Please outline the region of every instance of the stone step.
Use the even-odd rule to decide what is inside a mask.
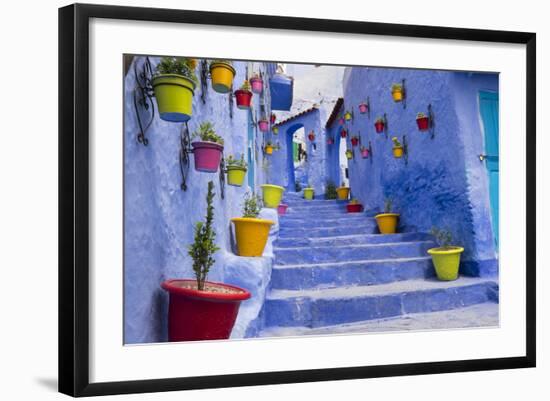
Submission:
[[[349,201],[345,200],[328,200],[322,199],[306,200],[302,198],[296,199],[283,199],[283,203],[287,204],[290,206],[309,206],[340,205],[344,205]]]
[[[378,233],[378,229],[375,224],[366,223],[364,224],[349,226],[342,226],[309,228],[299,227],[287,227],[281,226],[279,232],[279,238],[285,238],[304,237],[315,238],[339,236],[344,235],[367,234],[374,234]]]
[[[293,290],[330,288],[350,286],[359,286],[374,285],[413,279],[429,278],[435,275],[431,257],[427,256],[409,258],[361,260],[330,263],[315,263],[291,265],[275,265],[271,274],[271,288],[275,290],[280,289]]]
[[[457,328],[495,327],[499,325],[499,304],[494,302],[487,302],[461,308],[427,313],[416,313],[403,315],[396,317],[381,319],[376,319],[347,324],[334,325],[316,328],[302,327],[273,327],[262,330],[257,337],[285,337],[311,335],[326,335],[337,334],[385,332],[394,331],[433,330],[447,330]]]
[[[265,327],[286,327],[290,326],[319,327],[400,316],[406,314],[450,310],[488,302],[498,302],[498,285],[495,281],[479,278],[461,277],[455,281],[444,282],[433,279],[399,281],[388,284],[308,290],[271,290],[266,299],[264,306]]]
[[[347,227],[359,224],[368,224],[372,226],[376,226],[376,222],[374,219],[358,213],[353,213],[349,214],[345,214],[341,216],[332,216],[328,217],[322,216],[318,216],[315,218],[303,218],[297,217],[280,219],[280,227],[286,229],[294,228],[298,227],[309,228],[335,227],[340,226]]]
[[[417,241],[426,240],[433,240],[433,236],[427,233],[410,232],[412,233],[400,233],[383,235],[379,234],[364,234],[346,235],[315,238],[310,238],[306,236],[302,237],[289,237],[279,238],[274,242],[274,246],[281,248],[289,248],[310,246],[314,247],[365,244],[390,243],[397,242]]]
[[[335,204],[321,205],[316,205],[312,204],[308,205],[298,205],[300,206],[289,205],[288,212],[291,213],[309,213],[328,212],[332,212],[337,211],[346,212],[346,203],[333,203]]]
[[[361,260],[403,258],[420,257],[427,256],[428,249],[437,247],[436,242],[430,241],[417,241],[371,244],[330,246],[310,247],[312,246],[289,248],[274,248],[275,261],[275,265],[285,265],[306,264]]]

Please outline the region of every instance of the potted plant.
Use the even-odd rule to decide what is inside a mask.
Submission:
[[[250,83],[252,88],[252,92],[253,92],[257,94],[261,94],[263,90],[263,81],[259,74],[255,73],[250,79]]]
[[[327,140],[327,145],[333,145],[334,143],[334,139],[332,137],[328,137]]]
[[[351,138],[351,142],[352,146],[357,146],[359,143],[359,137],[357,136],[352,136]]]
[[[349,196],[350,188],[348,187],[342,186],[337,188],[336,189],[336,190],[338,197],[339,200],[347,200]]]
[[[192,103],[197,80],[195,73],[195,69],[197,63],[196,59],[180,57],[163,57],[156,68],[156,72],[152,80],[152,84],[158,108],[160,119],[172,122],[186,122],[192,117]]]
[[[276,121],[276,116],[273,112],[272,114],[271,112],[270,119],[271,124],[274,124]]]
[[[235,286],[207,281],[207,276],[215,261],[213,256],[219,249],[215,243],[216,232],[213,227],[214,215],[214,208],[212,203],[214,195],[214,185],[211,180],[208,184],[206,221],[196,223],[194,241],[189,247],[188,253],[193,261],[193,269],[196,279],[170,279],[163,282],[160,286],[169,293],[168,320],[168,335],[169,341],[187,341],[227,339],[230,335],[236,319],[241,302],[250,298],[251,294],[247,291]]]
[[[247,169],[247,164],[244,158],[244,153],[242,153],[240,159],[236,159],[230,154],[226,162],[227,166],[226,169],[227,171],[228,185],[237,186],[242,186],[246,175]]]
[[[416,117],[417,126],[420,131],[425,131],[429,129],[429,118],[425,113],[421,112],[419,112]]]
[[[266,144],[264,149],[266,154],[268,155],[272,155],[274,149],[273,145],[269,140]]]
[[[404,148],[403,146],[396,137],[392,137],[393,146],[392,149],[393,154],[394,158],[400,158],[403,156],[404,152]]]
[[[277,135],[279,131],[279,127],[277,126],[273,126],[272,129],[273,134],[276,135]]]
[[[314,196],[314,188],[309,185],[309,182],[306,188],[304,188],[303,193],[304,199],[309,200],[313,200]]]
[[[360,149],[362,158],[365,159],[369,157],[369,148],[366,147],[362,145]]]
[[[448,231],[439,229],[433,226],[431,233],[440,247],[432,248],[427,251],[432,257],[432,259],[438,279],[448,281],[458,279],[459,268],[461,255],[465,248],[451,245],[452,241],[452,234]]]
[[[391,234],[396,233],[397,223],[400,215],[392,212],[392,206],[393,202],[391,198],[386,198],[384,202],[384,213],[378,214],[375,217],[379,230],[381,234]]]
[[[273,151],[279,151],[281,147],[279,141],[277,141],[273,146]]]
[[[393,83],[392,86],[391,91],[394,102],[401,102],[403,99],[403,88],[402,84],[397,83]]]
[[[232,87],[234,77],[236,73],[231,60],[224,60],[218,59],[210,61],[209,69],[211,77],[212,83],[212,87],[216,92],[224,94],[230,92]]]
[[[345,119],[342,117],[340,117],[338,121],[339,121],[339,125],[344,125],[345,123]]]
[[[345,155],[346,153],[346,158],[349,160],[353,159],[353,154],[352,150],[346,150]]]
[[[333,181],[329,180],[328,180],[326,184],[325,197],[325,199],[330,200],[334,200],[338,198],[338,194],[336,186]]]
[[[361,114],[366,114],[368,111],[368,104],[364,102],[361,102],[358,106],[359,110]]]
[[[238,255],[250,257],[261,257],[263,253],[268,237],[270,229],[274,222],[270,220],[258,218],[262,205],[261,198],[255,194],[247,193],[244,200],[242,217],[238,218],[233,218],[230,220],[234,223]]]
[[[385,119],[382,117],[377,117],[374,124],[376,133],[380,133],[384,132],[385,126]]]
[[[210,173],[217,172],[222,155],[224,142],[222,136],[217,135],[211,122],[206,121],[200,124],[198,130],[193,133],[193,138],[198,138],[199,140],[192,142],[193,151],[195,163],[195,170],[202,172],[208,172]]]
[[[269,131],[269,122],[266,117],[262,117],[258,122],[258,126],[261,132],[265,132],[264,133]]]
[[[245,79],[239,90],[235,91],[235,95],[237,106],[240,109],[245,110],[250,109],[251,100],[253,95],[251,91],[251,86],[249,82]]]
[[[278,205],[277,209],[278,215],[282,215],[286,214],[286,213],[288,206],[289,205],[285,204],[282,203]]]
[[[277,208],[281,202],[284,191],[284,188],[281,186],[269,184],[261,184],[263,199],[263,203],[265,207],[270,208]]]
[[[315,135],[314,131],[312,131],[308,134],[308,138],[312,143],[315,139]]]
[[[340,132],[341,139],[342,138],[346,138],[347,134],[347,130],[343,129]]]
[[[344,119],[345,121],[349,121],[353,118],[353,114],[351,112],[347,111],[346,111],[344,115]]]
[[[363,208],[362,204],[355,198],[352,198],[346,206],[347,212],[350,213],[357,213],[362,212]]]

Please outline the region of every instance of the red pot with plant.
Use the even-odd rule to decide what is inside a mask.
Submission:
[[[380,117],[376,119],[375,124],[374,123],[376,133],[380,133],[384,132],[385,124],[385,122],[383,118]]]
[[[357,213],[362,212],[363,208],[362,204],[360,204],[358,200],[354,198],[346,205],[347,212],[350,213]]]
[[[315,135],[313,131],[308,134],[308,138],[312,143],[315,139]]]
[[[263,89],[263,82],[262,77],[261,79],[259,75],[254,75],[250,80],[251,88],[253,93],[260,94],[262,93]]]
[[[192,142],[195,166],[195,170],[202,172],[206,172],[213,173],[218,171],[224,147],[223,146],[223,139],[218,135],[217,135],[211,122],[202,122],[199,127],[198,130],[194,132],[193,137],[195,138],[199,138],[200,140]]]
[[[347,131],[344,129],[342,129],[340,133],[341,138],[346,138],[347,134]]]
[[[334,143],[334,139],[330,137],[328,138],[327,139],[327,145],[333,145]]]
[[[248,81],[246,79],[239,90],[235,91],[235,96],[238,109],[249,109],[250,107],[252,96],[251,87]]]
[[[363,102],[364,103],[360,103],[358,107],[361,114],[364,114],[368,112],[368,104]]]
[[[160,286],[169,293],[168,320],[168,341],[188,341],[228,339],[235,323],[241,302],[250,298],[251,294],[247,290],[231,285],[206,281],[207,275],[215,261],[212,256],[218,249],[215,244],[215,231],[212,226],[214,218],[213,205],[214,185],[211,180],[208,184],[206,221],[201,225],[197,225],[195,229],[195,242],[189,246],[189,254],[193,260],[193,268],[195,275],[195,279],[170,279],[163,282]]]
[[[266,119],[261,119],[258,123],[259,128],[261,132],[268,132],[269,128],[269,121]]]
[[[359,137],[355,136],[354,135],[351,139],[351,142],[352,146],[357,146],[359,143]]]
[[[272,113],[270,117],[270,121],[272,125],[273,124],[276,122],[276,115]]]
[[[424,114],[424,113],[421,112],[417,114],[416,120],[418,128],[421,131],[425,131],[429,129],[429,117]]]

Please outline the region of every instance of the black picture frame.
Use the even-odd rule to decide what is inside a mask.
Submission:
[[[536,34],[532,33],[364,22],[179,10],[97,5],[77,4],[59,8],[59,391],[72,396],[87,396],[228,387],[351,379],[534,367],[536,363],[536,172]],[[526,267],[526,352],[524,356],[515,357],[388,365],[223,375],[114,382],[89,383],[89,268],[88,264],[89,244],[89,111],[89,22],[91,18],[150,21],[311,31],[476,41],[522,44],[526,46],[526,196]]]

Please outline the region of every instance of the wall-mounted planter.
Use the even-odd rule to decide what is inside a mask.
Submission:
[[[279,131],[279,128],[276,126],[275,125],[272,129],[273,134],[277,135]]]
[[[281,201],[284,192],[284,188],[280,186],[268,184],[263,184],[265,185],[261,185],[264,206],[270,208],[277,208]]]
[[[247,169],[248,168],[237,166],[227,166],[227,173],[228,185],[237,186],[242,186],[246,175]]]
[[[313,200],[314,196],[314,188],[308,187],[303,190],[304,195],[304,199],[309,200]]]
[[[282,204],[282,203],[278,205],[277,209],[278,215],[285,215],[287,210],[288,206],[287,204]]]
[[[347,134],[347,130],[343,129],[340,132],[341,139],[342,138],[346,138]]]
[[[276,121],[276,115],[272,113],[270,116],[270,120],[271,124],[274,124]]]
[[[368,113],[368,104],[363,102],[358,105],[359,112],[362,114],[364,114]]]
[[[235,90],[235,95],[237,106],[240,109],[247,110],[245,109],[250,109],[251,100],[253,95],[251,91],[249,91],[240,89],[236,91]]]
[[[352,112],[346,111],[344,115],[344,117],[345,121],[349,121],[352,120],[353,116]]]
[[[353,152],[350,150],[346,150],[346,158],[349,160],[353,159]]]
[[[464,248],[451,246],[453,247],[437,248],[432,248],[427,251],[432,257],[432,259],[438,279],[446,281],[456,280],[458,276],[461,254],[464,250]]]
[[[346,206],[347,213],[359,213],[363,211],[363,205],[359,203],[348,203]]]
[[[263,119],[258,121],[258,126],[261,132],[268,132],[269,128],[269,124],[268,120]]]
[[[257,94],[261,94],[263,90],[263,81],[261,78],[257,77],[251,77],[249,81],[251,85],[252,92]]]
[[[361,150],[361,155],[363,159],[365,159],[369,157],[369,148],[362,147]]]
[[[274,222],[270,220],[254,218],[249,218],[242,217],[238,218],[232,218],[231,221],[234,225],[235,229],[235,234],[237,246],[237,252],[239,256],[252,257],[261,257],[263,253],[268,237],[270,229]]]
[[[334,143],[334,139],[332,138],[327,138],[327,145],[333,145]]]
[[[404,96],[404,92],[403,85],[401,84],[393,84],[392,87],[392,91],[391,91],[394,102],[400,102],[403,100]]]
[[[229,92],[231,90],[233,81],[236,72],[231,64],[220,61],[218,62],[214,62],[210,64],[210,71],[212,82],[212,87],[216,92],[224,94]]]
[[[344,125],[345,123],[345,122],[344,118],[339,118],[339,125]]]
[[[194,156],[195,170],[202,172],[214,173],[218,171],[224,147],[218,143],[206,141],[198,141],[192,143]]]
[[[402,158],[404,153],[404,149],[403,146],[394,146],[392,149],[393,154],[394,158]]]
[[[377,119],[374,124],[376,133],[383,133],[385,128],[385,123],[383,119]]]
[[[417,123],[418,129],[421,131],[427,131],[429,128],[429,118],[426,116],[422,116],[424,117],[417,117],[416,121]]]
[[[396,233],[398,218],[399,220],[399,214],[395,213],[383,213],[375,216],[379,230],[381,234],[391,234]]]
[[[350,188],[346,187],[339,187],[335,190],[337,191],[338,199],[341,200],[347,200],[349,196]]]
[[[272,145],[266,145],[264,149],[266,154],[268,155],[272,155],[274,148]]]
[[[177,74],[164,74],[153,77],[152,84],[159,111],[159,115],[162,120],[173,122],[186,122],[192,117],[192,104],[195,86],[194,82],[184,76]]]
[[[357,146],[359,143],[359,137],[355,136],[351,138],[351,142],[352,146]]]
[[[312,143],[315,139],[315,134],[312,132],[311,132],[308,134],[308,138]]]
[[[170,342],[181,341],[216,340],[229,338],[239,311],[240,303],[250,298],[251,294],[242,288],[225,284],[210,282],[205,282],[206,289],[211,288],[223,289],[223,291],[196,291],[196,281],[188,279],[173,279],[162,282],[161,287],[169,293],[168,322],[168,338]]]

